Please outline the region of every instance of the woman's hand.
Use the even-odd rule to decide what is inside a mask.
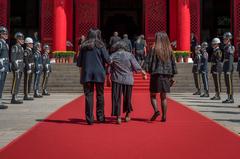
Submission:
[[[142,71],[142,75],[144,80],[147,80],[147,74],[143,69]]]

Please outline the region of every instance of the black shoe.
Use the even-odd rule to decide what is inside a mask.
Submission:
[[[226,104],[230,104],[234,103],[234,100],[232,99],[228,99],[222,102],[222,103]]]
[[[25,95],[23,99],[24,100],[30,101],[34,100],[34,98],[30,96],[26,95]]]
[[[39,94],[34,94],[34,98],[42,98],[43,96]]]
[[[45,89],[42,94],[42,95],[46,96],[50,96],[50,92],[49,94]]]
[[[11,104],[23,104],[23,101],[18,99],[17,95],[12,95]]]
[[[203,98],[207,97],[205,98],[209,97],[209,94],[208,93],[205,93],[200,96],[201,97],[205,97]]]
[[[240,108],[240,105],[238,105],[238,108]]]
[[[198,91],[194,93],[192,94],[194,95],[201,95],[201,93],[202,92]]]
[[[155,121],[156,120],[159,115],[160,117],[160,112],[158,111],[154,113],[150,120],[151,121]]]
[[[50,93],[44,93],[41,95],[46,96],[50,96]]]
[[[215,96],[210,99],[212,100],[221,100],[221,97],[219,96]]]
[[[12,99],[11,102],[11,104],[23,104],[23,101],[14,99]]]
[[[9,106],[1,105],[0,104],[0,109],[7,109],[8,107]]]

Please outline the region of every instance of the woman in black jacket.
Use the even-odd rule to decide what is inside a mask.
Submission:
[[[161,100],[162,116],[162,122],[165,122],[166,120],[167,107],[166,94],[170,92],[170,88],[173,83],[172,77],[173,79],[173,77],[177,72],[175,60],[168,36],[165,32],[157,32],[155,38],[155,43],[149,55],[149,71],[151,75],[150,80],[150,93],[151,103],[153,107],[155,112],[152,117],[151,121],[157,120],[156,119],[160,114],[159,110],[158,109],[156,97],[157,93],[160,93]]]
[[[92,125],[94,121],[93,110],[93,104],[94,84],[96,88],[97,109],[96,110],[97,116],[97,120],[100,122],[105,122],[104,107],[104,84],[106,73],[105,69],[105,65],[106,63],[110,63],[110,58],[108,53],[103,42],[100,40],[101,34],[100,30],[95,30],[91,29],[88,34],[87,38],[82,44],[80,50],[80,54],[78,58],[77,65],[80,69],[81,73],[81,77],[80,81],[84,88],[85,100],[85,110],[86,120],[89,125]]]

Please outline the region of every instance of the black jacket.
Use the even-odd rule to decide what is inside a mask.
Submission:
[[[198,54],[197,52],[194,58],[193,63],[192,73],[200,73],[201,63],[202,54],[199,52]]]
[[[81,67],[81,77],[80,82],[83,84],[89,82],[96,82],[103,83],[105,80],[106,73],[105,69],[105,65],[106,63],[110,63],[110,58],[108,53],[106,49],[102,43],[98,41],[85,41],[82,45],[79,57],[78,56],[77,65],[79,67]]]
[[[223,70],[225,73],[228,72],[233,72],[234,70],[234,65],[233,67],[234,59],[234,54],[235,50],[234,45],[233,47],[230,43],[230,45],[226,45],[224,48],[224,57]]]
[[[26,48],[24,52],[24,59],[25,67],[25,71],[32,70],[30,71],[34,71],[34,57],[33,52],[31,48]]]
[[[222,71],[222,61],[221,63],[222,57],[222,52],[220,48],[217,48],[213,50],[213,53],[211,57],[211,61],[212,65],[211,68],[211,73],[221,73]]]
[[[0,69],[5,68],[4,72],[9,72],[10,70],[9,55],[9,47],[7,43],[2,39],[0,39],[0,61],[1,59],[0,65]]]
[[[24,62],[23,64],[24,51],[23,47],[19,44],[15,44],[17,45],[12,46],[11,51],[11,58],[12,66],[12,70],[15,71],[19,70],[21,72],[25,71],[24,70]]]
[[[171,57],[168,61],[164,62],[160,60],[154,52],[154,50],[153,48],[149,54],[148,53],[149,59],[146,61],[149,61],[149,66],[148,64],[149,69],[149,73],[152,75],[155,74],[168,75],[175,76],[173,75],[177,74],[177,69],[175,59],[173,55]]]
[[[43,72],[49,72],[47,71],[52,72],[52,70],[49,56],[47,53],[44,53],[42,56],[43,70]]]

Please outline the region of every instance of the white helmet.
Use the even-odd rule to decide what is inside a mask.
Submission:
[[[215,44],[220,44],[221,42],[219,38],[214,38],[212,41],[213,46]]]
[[[28,44],[33,44],[33,39],[29,37],[28,36],[25,40],[25,43]]]

